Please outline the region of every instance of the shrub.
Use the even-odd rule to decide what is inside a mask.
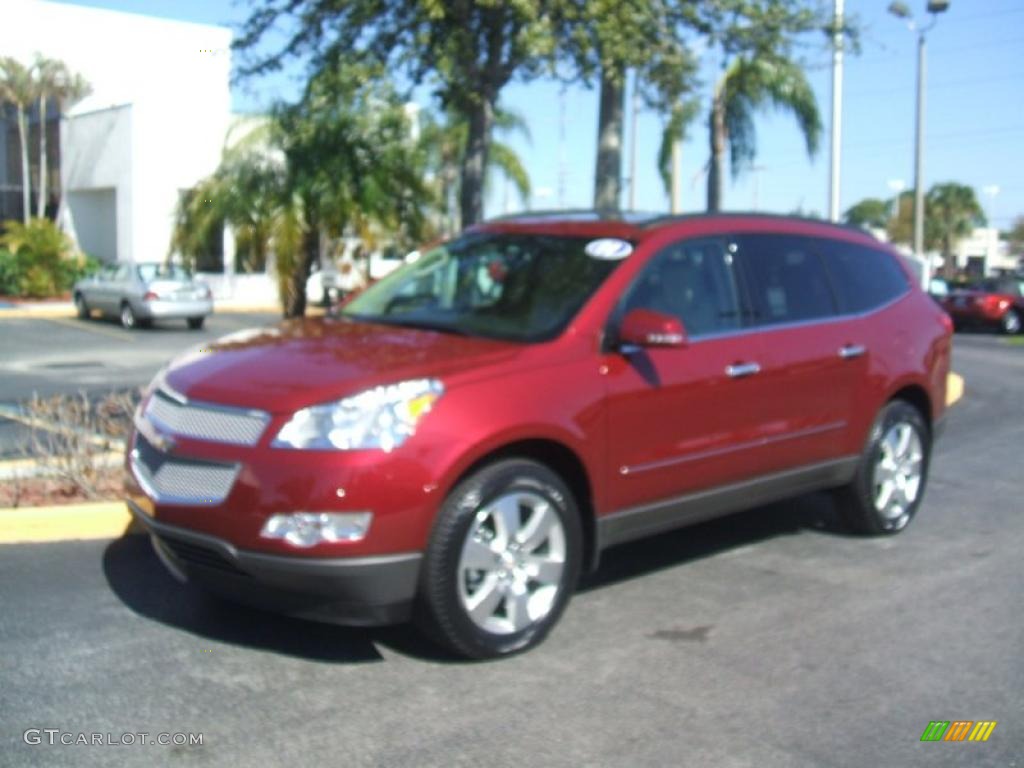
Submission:
[[[58,295],[67,289],[73,276],[90,265],[75,253],[71,240],[52,222],[46,219],[34,218],[27,224],[15,221],[4,222],[5,233],[0,237],[0,249],[8,255],[0,261],[0,285],[5,293],[36,298]]]

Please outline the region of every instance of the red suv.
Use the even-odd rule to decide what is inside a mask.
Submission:
[[[231,598],[296,615],[353,624],[395,623],[411,618],[460,655],[483,659],[538,644],[564,611],[581,571],[596,568],[601,551],[613,545],[806,492],[831,488],[851,525],[866,533],[895,534],[910,522],[923,498],[932,441],[943,422],[952,328],[947,315],[916,287],[896,254],[862,232],[815,221],[757,215],[724,215],[645,219],[560,214],[498,220],[475,227],[381,280],[334,315],[234,334],[179,358],[157,376],[138,412],[127,459],[129,504],[171,572]]]

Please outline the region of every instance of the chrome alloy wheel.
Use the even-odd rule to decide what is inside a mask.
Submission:
[[[550,502],[536,492],[517,490],[501,495],[479,510],[471,524],[462,550],[457,571],[459,598],[467,615],[476,626],[488,632],[505,635],[521,631],[545,617],[555,604],[561,585],[567,550],[566,535],[560,518]]]
[[[873,475],[874,504],[877,511],[893,528],[901,528],[909,519],[908,510],[917,498],[921,489],[923,465],[923,446],[917,431],[908,423],[901,421],[891,426],[880,442],[878,456]]]

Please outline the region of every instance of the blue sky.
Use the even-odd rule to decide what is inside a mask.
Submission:
[[[1024,212],[1024,22],[1024,0],[953,0],[928,37],[928,69],[925,185],[954,180],[974,187],[991,222],[1003,229]],[[900,183],[910,187],[913,177],[913,160],[916,39],[904,23],[885,12],[890,0],[846,0],[847,13],[858,18],[863,30],[861,55],[847,57],[844,90],[841,208],[846,208],[865,196],[888,197]],[[534,185],[533,208],[588,207],[592,198],[597,106],[597,92],[578,86],[566,89],[560,100],[560,86],[550,81],[511,84],[503,94],[502,103],[521,113],[529,123],[532,138],[505,137],[524,159]],[[816,160],[809,160],[794,122],[786,115],[767,113],[757,119],[758,171],[727,183],[724,205],[729,209],[828,213],[830,56],[825,47],[806,54],[826,131]],[[248,16],[249,6],[242,0],[76,0],[78,4],[198,22],[237,26]],[[669,203],[654,165],[662,127],[659,116],[641,112],[638,122],[636,209],[666,210]],[[683,209],[691,211],[703,209],[707,137],[701,121],[683,148]],[[260,111],[277,97],[290,98],[298,91],[297,77],[280,76],[234,88],[233,103],[238,111]],[[498,182],[488,193],[487,215],[523,207],[517,197]],[[705,102],[717,65],[708,57],[702,62]],[[922,16],[926,0],[908,0],[912,10]],[[623,169],[628,174],[629,143]],[[628,205],[628,188],[623,195],[623,205]],[[565,112],[564,140],[560,121]]]

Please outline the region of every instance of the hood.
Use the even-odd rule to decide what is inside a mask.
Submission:
[[[419,377],[443,377],[507,360],[521,353],[521,345],[486,339],[465,337],[442,332],[374,324],[334,318],[309,318],[283,322],[277,326],[240,331],[191,351],[173,361],[165,374],[168,386],[191,399],[282,413],[347,396],[371,387]]]

